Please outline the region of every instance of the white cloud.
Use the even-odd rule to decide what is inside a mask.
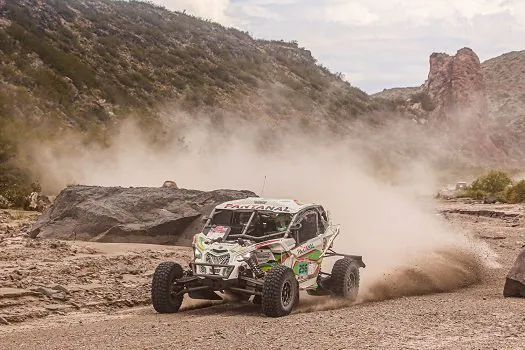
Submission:
[[[181,11],[185,10],[190,14],[204,18],[213,20],[224,24],[228,26],[231,22],[226,13],[230,5],[230,0],[153,0],[154,3],[161,5],[171,10]]]
[[[390,87],[419,85],[425,80],[428,70],[428,57],[434,51],[452,53],[465,46],[471,47],[483,60],[509,51],[524,49],[522,39],[525,35],[525,0],[406,0],[389,1],[381,0],[157,0],[152,0],[171,9],[182,10],[248,31],[259,38],[298,40],[300,45],[309,49],[316,58],[333,71],[344,72],[351,83],[370,93]]]
[[[326,20],[345,24],[358,25],[365,25],[372,24],[380,20],[379,16],[371,11],[365,4],[360,4],[359,2],[339,1],[338,2],[327,6],[324,10]]]

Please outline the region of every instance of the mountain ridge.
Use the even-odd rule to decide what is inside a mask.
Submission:
[[[141,1],[99,0],[0,0],[0,171],[0,195],[23,202],[27,193],[38,188],[38,176],[30,168],[39,152],[26,153],[27,144],[35,141],[59,139],[71,131],[86,144],[97,143],[107,145],[122,122],[132,118],[156,141],[176,137],[166,131],[164,122],[180,112],[196,122],[203,116],[213,119],[218,133],[224,120],[239,119],[265,126],[268,130],[265,143],[272,143],[278,130],[285,136],[287,130],[301,129],[311,134],[327,128],[331,135],[358,139],[362,148],[380,162],[395,164],[414,157],[433,157],[434,161],[448,164],[451,158],[447,152],[464,151],[461,143],[448,142],[445,155],[435,153],[441,146],[440,131],[435,132],[427,126],[428,116],[436,107],[434,101],[417,87],[406,89],[401,88],[370,95],[343,79],[341,73],[333,73],[316,60],[310,51],[293,41],[255,39],[246,32]],[[516,119],[510,118],[505,126],[500,122],[500,134],[484,138],[483,145],[473,145],[458,161],[475,163],[480,159],[469,155],[492,150],[495,165],[500,157],[490,143],[495,143],[497,148],[519,141],[519,137],[505,138],[508,125],[516,125]],[[511,101],[520,101],[521,95],[517,93],[508,96]],[[358,136],[364,126],[372,132]],[[389,142],[388,149],[380,149],[386,138]],[[510,76],[495,74],[495,81]],[[501,93],[494,82],[494,94]]]
[[[220,120],[223,115],[234,114],[247,119],[264,118],[267,125],[280,125],[289,121],[300,124],[327,123],[334,130],[340,130],[341,120],[355,119],[371,111],[383,109],[383,105],[374,101],[365,93],[318,63],[311,53],[294,41],[290,42],[254,39],[245,32],[141,1],[97,0],[1,0],[0,5],[0,139],[0,195],[14,197],[7,189],[21,187],[24,194],[29,191],[30,179],[37,180],[35,174],[28,173],[26,165],[32,162],[31,158],[20,156],[25,140],[56,139],[69,130],[74,130],[87,142],[107,143],[113,130],[125,119],[133,118],[146,130],[152,129],[151,135],[162,135],[163,128],[161,115],[165,105],[177,104],[177,109],[195,115],[208,113]]]

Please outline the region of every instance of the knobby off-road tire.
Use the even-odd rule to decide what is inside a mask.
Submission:
[[[173,262],[162,262],[157,267],[154,273],[151,288],[151,297],[153,306],[156,311],[160,313],[176,313],[180,309],[183,299],[183,295],[175,297],[172,294],[181,288],[175,289],[173,287],[173,282],[177,279],[183,277],[183,270],[180,264]]]
[[[334,297],[352,300],[356,299],[358,293],[360,280],[359,269],[359,265],[355,260],[348,258],[343,258],[336,261],[332,268],[331,276],[329,281],[330,289]]]
[[[299,292],[299,286],[293,270],[286,266],[278,265],[267,272],[265,278],[262,290],[261,304],[263,313],[267,316],[274,317],[279,317],[289,315],[298,302]]]

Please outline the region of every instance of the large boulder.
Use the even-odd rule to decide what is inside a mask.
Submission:
[[[504,287],[503,293],[504,297],[521,297],[525,298],[525,246],[524,246],[515,261],[514,265],[511,269],[507,275],[506,280]]]
[[[202,227],[201,217],[209,214],[215,205],[225,201],[256,196],[253,192],[229,190],[202,191],[167,187],[150,188],[142,187],[132,188],[88,186],[71,186],[61,191],[51,206],[44,211],[32,228],[29,234],[32,238],[40,237],[47,238],[104,242],[144,243],[178,245],[190,246],[192,237]]]

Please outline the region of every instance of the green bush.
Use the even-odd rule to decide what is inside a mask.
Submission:
[[[525,202],[525,180],[521,180],[515,184],[511,187],[508,188],[505,194],[506,199],[507,203],[521,203]]]
[[[414,94],[411,96],[411,101],[414,103],[421,103],[421,106],[424,111],[429,112],[433,111],[436,107],[435,103],[433,102],[431,98],[427,93],[423,92],[419,92]]]
[[[490,196],[496,196],[503,193],[508,186],[512,185],[512,181],[506,173],[502,171],[491,171],[485,175],[479,177],[467,188],[467,192],[472,194],[476,193],[478,194],[482,192]]]

